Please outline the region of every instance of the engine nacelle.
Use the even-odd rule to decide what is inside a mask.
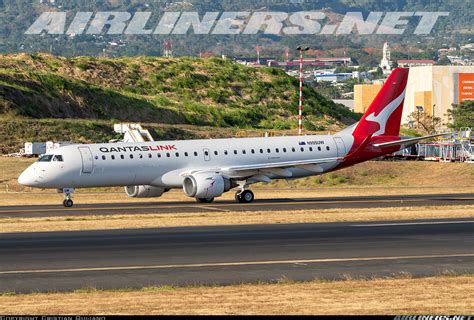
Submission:
[[[232,181],[220,175],[214,173],[210,173],[202,172],[185,177],[183,184],[183,190],[185,194],[189,197],[200,198],[212,198],[221,196],[225,192],[236,186]]]
[[[129,197],[136,198],[144,198],[159,197],[168,190],[162,187],[157,187],[146,185],[141,185],[139,186],[125,186],[125,192]]]

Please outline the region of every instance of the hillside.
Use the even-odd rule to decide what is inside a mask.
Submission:
[[[42,139],[41,133],[50,132],[46,137],[70,139],[86,142],[102,141],[114,136],[110,129],[113,122],[132,121],[148,123],[254,129],[286,129],[297,128],[298,81],[286,75],[283,71],[270,68],[251,68],[226,60],[214,58],[207,59],[189,58],[170,59],[149,57],[123,58],[97,58],[89,57],[65,58],[42,54],[31,55],[19,54],[15,55],[0,55],[0,123],[0,133],[4,149],[17,148],[20,144],[17,138],[32,139]],[[324,130],[336,128],[356,122],[357,115],[325,98],[309,87],[304,87],[306,126],[308,130]],[[159,138],[173,138],[199,136],[190,134],[164,134]],[[93,135],[78,136],[80,132],[86,132],[90,127]],[[76,119],[76,121],[63,122],[58,119]]]

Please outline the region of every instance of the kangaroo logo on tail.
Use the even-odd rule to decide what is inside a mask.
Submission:
[[[374,112],[368,115],[364,120],[374,122],[379,123],[380,129],[373,134],[373,136],[377,136],[385,134],[387,122],[393,113],[401,104],[404,100],[406,90],[404,90],[400,96],[399,96],[389,104],[376,116]]]
[[[409,70],[402,68],[396,68],[391,74],[385,82],[383,86],[372,102],[355,129],[353,133],[354,137],[356,137],[356,141],[360,142],[369,136],[398,136],[400,128],[403,106]]]

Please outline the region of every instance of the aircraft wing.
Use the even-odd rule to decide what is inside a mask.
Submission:
[[[319,164],[333,162],[340,160],[343,160],[343,158],[334,157],[332,158],[314,159],[306,160],[292,161],[272,163],[258,164],[247,165],[230,167],[228,168],[223,168],[223,170],[228,171],[238,171],[257,170],[262,169],[281,168],[285,168],[301,166],[306,165]]]
[[[422,140],[428,139],[430,138],[442,136],[450,134],[451,133],[440,133],[442,134],[437,134],[426,136],[399,140],[395,141],[387,142],[383,143],[379,143],[372,145],[375,147],[383,147],[400,146],[402,150],[403,149],[412,145],[413,145]]]
[[[333,157],[331,158],[316,159],[271,163],[257,164],[237,166],[222,168],[219,171],[230,177],[252,177],[257,182],[268,182],[272,180],[267,176],[277,176],[287,178],[292,177],[292,172],[287,169],[294,168],[299,168],[318,173],[323,172],[323,168],[319,164],[329,163],[343,160],[343,158]]]

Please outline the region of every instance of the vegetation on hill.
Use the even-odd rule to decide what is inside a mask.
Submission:
[[[1,151],[17,151],[21,139],[36,140],[52,139],[85,142],[98,142],[116,138],[111,128],[114,122],[134,122],[231,128],[293,130],[297,125],[298,81],[286,75],[283,71],[270,68],[251,68],[226,60],[214,58],[207,59],[189,58],[170,59],[150,57],[122,58],[100,58],[88,57],[66,58],[43,54],[0,55],[0,123]],[[305,87],[305,129],[313,131],[333,129],[356,122],[357,115],[325,98],[310,87]],[[183,130],[173,131],[169,128],[157,134],[157,138],[190,138],[203,136]],[[62,121],[58,119],[76,119],[73,121]]]
[[[0,113],[33,118],[68,118],[113,119],[120,121],[135,121],[199,125],[271,128],[288,128],[294,125],[298,102],[298,82],[280,70],[269,68],[251,68],[226,60],[214,58],[208,59],[187,58],[173,59],[146,57],[109,59],[105,58],[82,57],[70,59],[43,54],[29,55],[0,55]],[[310,88],[305,87],[305,111],[309,120],[319,124],[337,121],[348,124],[354,122],[356,116],[347,109],[328,100]]]

